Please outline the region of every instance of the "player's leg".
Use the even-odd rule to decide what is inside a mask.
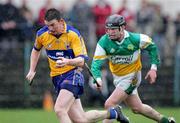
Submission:
[[[73,71],[70,71],[61,75],[53,77],[52,79],[55,89],[55,90],[58,95],[55,105],[55,111],[58,118],[61,123],[71,123],[71,121],[69,117],[68,112],[70,108],[74,102],[76,97],[81,94],[83,93],[83,86],[77,86],[79,82],[80,85],[80,81],[77,80],[82,80],[82,79],[78,77],[83,77],[80,75],[76,75],[78,74],[76,70],[71,70]]]
[[[105,103],[105,107],[106,109],[110,107],[114,106],[120,103],[125,100],[128,96],[128,94],[134,93],[134,92],[139,85],[140,83],[140,77],[141,73],[139,72],[135,72],[124,76],[118,76],[113,74],[114,80],[114,84],[116,87],[112,94],[110,96],[106,101]],[[111,123],[111,121],[106,120],[103,122],[107,123]]]
[[[69,91],[65,89],[61,89],[56,101],[54,109],[57,116],[60,122],[61,123],[71,123],[71,121],[68,115],[68,112],[72,104],[74,103],[75,99],[72,92]]]
[[[115,89],[107,100],[106,99],[105,105],[105,109],[110,109],[108,108],[113,107],[117,105],[127,98],[129,96],[124,92],[125,91],[120,88],[121,87],[116,87]],[[121,118],[121,122],[124,123],[129,123],[128,119],[127,118],[127,117],[122,114]],[[104,123],[112,123],[112,120],[104,120]]]
[[[122,116],[121,108],[117,107],[113,108],[109,108],[108,110],[90,110],[86,112],[83,109],[80,99],[76,99],[76,100],[71,107],[68,113],[71,118],[71,120],[75,123],[91,123],[99,121],[102,121],[104,119],[116,119],[121,117],[119,116]]]
[[[99,121],[106,118],[108,114],[107,111],[101,111],[93,110],[86,112],[84,110],[81,103],[80,99],[76,99],[72,106],[71,107],[68,113],[71,118],[73,122],[78,123],[87,123]]]
[[[174,119],[169,119],[161,114],[151,107],[149,105],[143,104],[138,95],[139,94],[132,94],[134,95],[130,95],[125,101],[127,105],[131,108],[133,112],[137,114],[141,114],[148,118],[149,118],[156,121],[160,123],[174,123],[176,122],[172,120]]]

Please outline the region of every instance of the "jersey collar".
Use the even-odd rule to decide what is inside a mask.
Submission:
[[[129,33],[125,30],[124,31],[124,39],[128,37],[129,37]]]
[[[129,37],[129,33],[125,30],[124,31],[124,37],[121,42],[116,41],[116,44],[120,45],[126,40],[124,39]]]

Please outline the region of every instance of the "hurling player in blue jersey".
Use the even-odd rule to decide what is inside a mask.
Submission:
[[[62,17],[61,13],[57,10],[52,8],[47,11],[45,15],[45,26],[40,29],[37,33],[35,42],[31,53],[30,64],[30,68],[28,73],[26,77],[28,81],[32,81],[34,77],[36,68],[39,58],[42,47],[44,47],[46,51],[48,58],[50,70],[51,70],[50,75],[52,79],[55,89],[58,95],[55,104],[54,108],[57,116],[59,120],[59,122],[64,123],[72,123],[70,122],[83,123],[96,122],[100,120],[107,119],[117,119],[121,121],[121,123],[128,123],[127,119],[122,113],[120,107],[109,108],[108,110],[104,110],[100,111],[96,110],[93,110],[86,112],[83,110],[79,96],[83,94],[84,77],[81,72],[84,65],[85,59],[88,59],[87,54],[83,39],[80,34],[76,29],[71,26],[67,25]]]

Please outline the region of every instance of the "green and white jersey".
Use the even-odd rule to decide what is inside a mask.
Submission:
[[[147,50],[150,56],[151,62],[151,64],[159,65],[159,59],[156,46],[152,41],[152,40],[149,36],[142,34],[135,33],[124,31],[125,35],[122,41],[121,42],[117,41],[112,41],[106,33],[103,37],[102,35],[102,37],[97,44],[94,56],[91,67],[92,72],[95,78],[101,78],[101,71],[100,69],[103,62],[107,57],[109,60],[109,66],[112,73],[118,76],[122,76],[134,72],[141,70],[142,67],[140,58],[141,50],[142,49]]]

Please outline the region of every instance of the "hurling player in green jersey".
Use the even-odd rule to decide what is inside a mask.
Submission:
[[[141,50],[146,50],[149,54],[151,62],[151,67],[147,74],[146,73],[145,79],[149,80],[150,85],[151,84],[155,83],[157,75],[157,67],[160,61],[157,52],[157,48],[155,44],[150,37],[144,34],[135,33],[126,31],[125,28],[126,23],[124,17],[120,15],[115,14],[110,16],[106,19],[106,34],[101,37],[97,44],[94,56],[91,67],[92,72],[98,83],[102,86],[103,83],[101,77],[101,67],[105,59],[109,59],[109,68],[112,73],[114,80],[113,82],[116,88],[105,102],[105,108],[107,109],[110,107],[117,105],[123,101],[131,108],[134,113],[143,115],[144,116],[160,123],[175,123],[174,118],[165,116],[161,114],[147,104],[143,104],[138,94],[137,89],[141,82],[141,72],[142,66],[140,57],[141,55]],[[110,123],[113,121],[105,120],[105,123]],[[101,89],[101,86],[96,88]]]

